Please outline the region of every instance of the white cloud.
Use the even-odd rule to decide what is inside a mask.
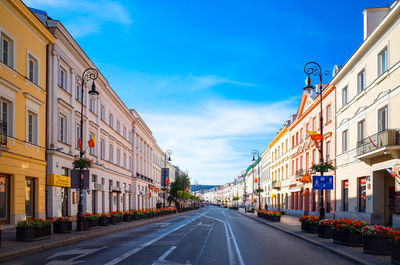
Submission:
[[[222,184],[232,180],[235,176],[239,175],[241,169],[245,169],[250,163],[251,156],[250,152],[254,147],[249,143],[256,138],[262,137],[266,138],[274,134],[294,110],[291,106],[291,100],[262,105],[239,101],[227,101],[219,100],[205,103],[200,109],[187,113],[144,113],[143,117],[152,130],[160,146],[173,151],[173,163],[189,170],[189,175],[201,183]],[[240,146],[247,146],[247,149],[240,149]]]
[[[98,32],[103,24],[108,23],[114,23],[126,26],[132,23],[128,10],[120,3],[112,1],[102,0],[95,1],[85,0],[25,0],[24,2],[30,7],[41,9],[43,9],[48,12],[49,16],[55,19],[61,20],[62,22],[74,37],[81,37]],[[56,15],[62,12],[69,15],[62,19]]]

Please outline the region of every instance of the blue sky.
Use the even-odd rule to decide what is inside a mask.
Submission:
[[[28,6],[48,11],[50,18],[61,20],[129,108],[135,108],[149,125],[161,148],[172,150],[173,163],[188,171],[192,180],[204,184],[222,184],[230,181],[251,163],[251,150],[256,149],[262,152],[282,125],[297,108],[305,78],[303,67],[309,61],[316,61],[331,72],[335,64],[343,64],[363,41],[363,21],[362,12],[364,8],[386,6],[391,0],[316,1],[218,0],[143,0],[110,1],[102,0],[24,0]]]

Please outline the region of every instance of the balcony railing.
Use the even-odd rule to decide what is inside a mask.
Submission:
[[[275,189],[279,190],[281,188],[281,184],[280,181],[272,181],[271,185],[273,189]]]
[[[400,137],[399,130],[397,129],[387,129],[387,130],[377,133],[358,142],[357,145],[357,156],[360,156],[379,149],[384,147],[398,145],[400,144]]]
[[[7,122],[0,120],[0,146],[7,146]]]

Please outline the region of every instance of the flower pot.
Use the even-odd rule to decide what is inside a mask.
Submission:
[[[320,224],[316,223],[303,222],[303,223],[307,223],[306,224],[304,224],[304,228],[302,223],[302,231],[313,234],[318,234],[318,225]]]
[[[99,218],[99,225],[102,226],[106,226],[110,225],[110,217],[102,216]]]
[[[111,216],[111,224],[114,225],[119,224],[121,222],[121,218],[116,216]]]
[[[50,237],[51,233],[51,225],[47,225],[49,226],[45,226],[38,228],[37,233],[37,237],[40,238],[46,238]]]
[[[310,223],[306,222],[302,221],[304,222],[301,222],[301,231],[306,232],[307,232],[308,228],[308,224]]]
[[[281,216],[270,216],[270,221],[273,222],[280,222]]]
[[[391,247],[388,238],[383,236],[364,236],[363,239],[364,244],[363,247],[363,252],[368,254],[379,255],[391,255]]]
[[[132,216],[132,220],[138,220],[139,219],[139,215],[135,214],[133,215]]]
[[[91,222],[88,220],[83,220],[82,224],[83,230],[89,230],[91,227]]]
[[[92,227],[93,228],[98,226],[98,219],[94,220],[90,220],[90,227]]]
[[[47,226],[43,227],[32,227],[34,228],[18,227],[16,229],[16,240],[22,242],[28,242],[43,239],[49,238],[51,234],[51,226]]]
[[[131,222],[132,220],[131,215],[125,214],[123,216],[123,221],[126,222]]]
[[[66,233],[70,233],[72,230],[72,221],[65,221],[63,222],[53,222],[53,232],[56,233],[62,234]]]
[[[400,244],[394,243],[391,246],[391,260],[392,264],[399,265],[400,265]]]
[[[334,242],[343,245],[357,247],[362,247],[363,245],[362,237],[360,233],[356,232],[353,232],[349,230],[335,230],[334,238]]]
[[[324,238],[331,239],[334,237],[334,228],[332,226],[322,225],[318,225],[318,235],[320,238]]]

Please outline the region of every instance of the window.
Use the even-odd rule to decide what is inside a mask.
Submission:
[[[342,151],[343,153],[348,151],[348,130],[346,130],[342,132]]]
[[[104,161],[105,157],[105,143],[104,139],[101,139],[100,141],[100,145],[101,159],[103,159]]]
[[[292,149],[295,145],[295,137],[293,134],[292,139]]]
[[[128,165],[128,169],[131,170],[132,162],[132,158],[133,157],[129,156]]]
[[[305,137],[308,138],[309,136],[309,132],[308,134],[309,128],[309,123],[306,124],[306,128],[305,135],[306,133]]]
[[[348,211],[348,180],[344,180],[343,182],[342,180],[342,210],[344,211]]]
[[[117,132],[120,133],[120,122],[121,121],[117,120]]]
[[[297,131],[296,136],[296,145],[300,144],[299,143],[299,134]]]
[[[285,142],[285,154],[287,152],[288,146],[288,139],[286,139]]]
[[[327,142],[326,145],[326,160],[329,161],[331,160],[331,142]]]
[[[65,70],[61,68],[60,67],[59,74],[59,86],[65,90],[67,90],[67,74]]]
[[[105,108],[102,104],[100,110],[101,114],[100,112],[101,116],[101,120],[105,121]]]
[[[126,128],[124,125],[123,130],[123,137],[126,138]]]
[[[12,103],[3,99],[0,96],[0,120],[4,122],[6,122],[7,131],[7,135],[12,136],[13,123],[12,110]]]
[[[306,153],[306,166],[305,167],[307,171],[309,167],[309,153]]]
[[[357,137],[358,141],[360,141],[364,139],[365,137],[365,120],[361,120],[363,121],[359,121],[357,125]]]
[[[14,68],[14,41],[3,33],[1,35],[1,61],[8,66],[12,68]]]
[[[312,160],[313,160],[312,163],[315,164],[317,163],[317,151],[315,148],[313,151],[312,157],[313,155]]]
[[[388,129],[388,109],[386,106],[378,111],[378,132],[380,132],[384,131]]]
[[[316,126],[316,117],[314,117],[312,121],[312,130],[315,131],[316,131],[317,127]]]
[[[81,88],[78,84],[76,88],[76,93],[75,98],[78,102],[82,103],[82,93]]]
[[[301,156],[300,159],[300,170],[304,169],[303,168],[303,156]]]
[[[77,149],[81,148],[79,146],[79,139],[82,141],[82,139],[80,139],[81,138],[80,127],[78,124],[76,127],[76,147]]]
[[[365,88],[365,72],[363,69],[357,76],[357,93],[358,93],[362,92]]]
[[[113,145],[110,145],[109,148],[109,162],[113,163]]]
[[[25,210],[26,218],[31,218],[35,217],[35,209],[34,205],[35,201],[34,202],[35,194],[35,186],[34,179],[32,178],[27,177],[25,183]]]
[[[378,55],[378,76],[382,75],[383,73],[387,71],[388,67],[388,54],[387,47],[385,47]]]
[[[92,177],[92,181],[93,183],[97,183],[97,176],[93,174]]]
[[[69,173],[69,169],[65,167],[62,167],[61,171],[61,175],[64,176],[69,176],[68,171]]]
[[[37,129],[37,116],[35,113],[29,112],[28,113],[28,125],[27,138],[28,142],[34,144],[38,144]]]
[[[358,211],[361,212],[365,212],[366,210],[366,177],[360,177],[362,178],[358,178]]]
[[[109,125],[112,129],[113,127],[113,115],[111,114],[109,114]]]
[[[66,121],[66,117],[62,115],[60,115],[59,120],[59,140],[62,142],[66,143],[67,141],[66,137],[67,133],[66,128],[67,126]]]
[[[295,162],[296,161],[292,160],[292,175],[296,174],[295,173],[295,170],[294,172],[295,168]]]
[[[39,75],[38,70],[39,72],[39,67],[38,60],[31,55],[29,55],[28,58],[28,67],[27,76],[30,81],[38,85],[38,79]]]
[[[120,166],[121,164],[121,160],[120,162],[121,157],[121,153],[119,149],[117,149],[117,165]]]
[[[331,122],[332,118],[331,107],[331,105],[328,105],[326,108],[326,115],[327,123]]]
[[[126,168],[127,162],[127,156],[125,152],[123,155],[123,167]]]
[[[342,107],[344,107],[348,102],[348,88],[346,87],[345,86],[342,90]]]
[[[96,108],[96,99],[94,97],[90,97],[89,102],[89,110],[94,113],[96,114],[97,113]]]
[[[89,148],[89,154],[95,156],[96,155],[95,152],[95,147],[91,147],[93,148]],[[94,133],[90,133],[90,139],[92,139],[94,135]]]

